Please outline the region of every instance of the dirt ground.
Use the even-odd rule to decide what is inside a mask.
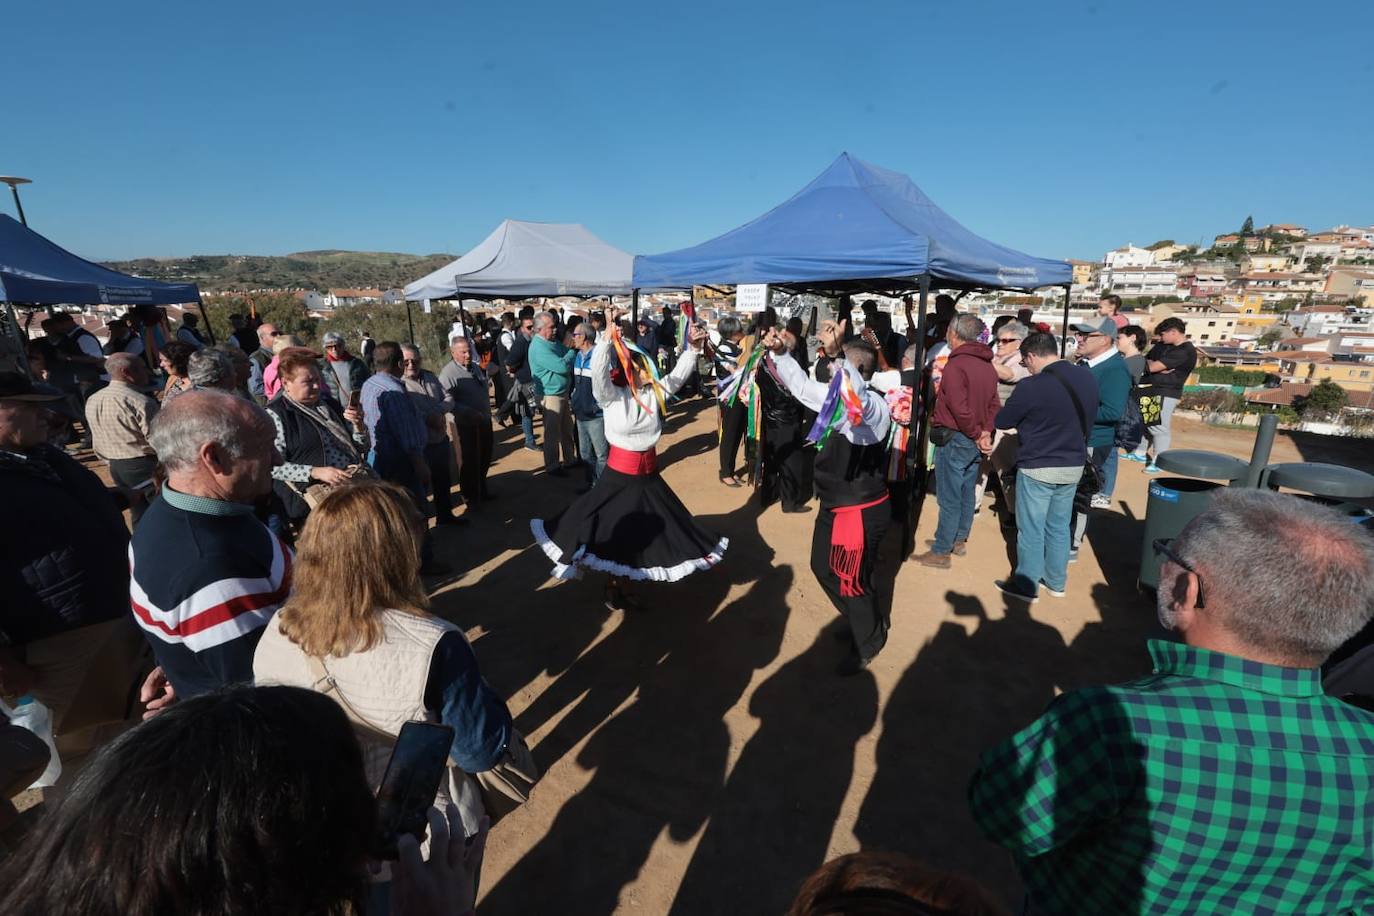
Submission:
[[[435,598],[435,611],[467,627],[488,680],[503,693],[546,774],[530,804],[495,827],[489,844],[479,910],[488,916],[558,911],[580,913],[764,914],[784,911],[804,877],[829,858],[863,848],[899,850],[972,877],[1013,904],[1021,890],[1009,856],[982,839],[967,812],[964,793],[979,752],[1033,720],[1056,693],[1075,686],[1126,679],[1148,670],[1145,640],[1158,632],[1151,602],[1135,587],[1148,479],[1139,465],[1122,462],[1113,510],[1096,514],[1064,600],[1047,596],[1028,610],[1006,601],[991,583],[1009,570],[1009,549],[990,510],[979,513],[966,555],[944,572],[896,562],[897,537],[890,534],[884,553],[885,581],[895,581],[890,642],[868,672],[846,680],[831,673],[843,650],[828,634],[837,615],[808,570],[813,515],[785,515],[716,482],[714,413],[696,401],[678,412],[659,448],[665,478],[706,526],[731,538],[723,564],[678,584],[640,586],[646,612],[631,615],[602,608],[599,579],[554,585],[544,555],[532,547],[527,518],[555,511],[573,499],[580,481],[544,478],[536,454],[519,450],[518,430],[501,430],[493,482],[500,499],[472,515],[471,529],[441,531],[441,555],[465,572]],[[1211,429],[1180,419],[1175,444],[1249,456],[1253,432]],[[1272,460],[1320,460],[1319,447],[1279,438]],[[920,518],[917,545],[932,536],[938,510],[929,499]]]
[[[1006,601],[991,583],[1009,571],[1009,549],[990,510],[977,516],[967,555],[943,572],[897,562],[897,527],[886,541],[879,581],[894,582],[890,642],[868,672],[846,679],[832,673],[843,649],[828,633],[837,616],[808,569],[813,516],[759,510],[749,491],[723,488],[716,480],[716,417],[708,402],[696,401],[676,410],[658,451],[665,478],[705,525],[732,541],[723,564],[677,584],[638,586],[644,613],[610,612],[600,602],[600,578],[555,585],[528,529],[530,516],[552,514],[572,500],[582,480],[545,478],[538,454],[520,449],[519,427],[500,429],[492,481],[497,500],[469,514],[470,527],[435,529],[437,552],[457,573],[436,595],[433,610],[467,628],[488,681],[504,695],[546,774],[529,804],[493,828],[483,873],[479,911],[486,916],[544,913],[765,914],[784,912],[804,877],[831,857],[865,848],[898,850],[975,879],[1015,906],[1021,887],[1008,855],[982,839],[967,812],[964,793],[979,752],[1033,720],[1056,693],[1076,686],[1127,679],[1148,670],[1145,640],[1158,633],[1151,602],[1135,588],[1148,478],[1138,465],[1122,462],[1112,511],[1096,513],[1064,600],[1047,596],[1029,609]],[[1361,445],[1282,435],[1272,461],[1327,460],[1369,468],[1374,455]],[[1254,432],[1211,428],[1178,418],[1174,445],[1249,455]],[[920,516],[917,545],[932,537],[937,511],[931,497]]]

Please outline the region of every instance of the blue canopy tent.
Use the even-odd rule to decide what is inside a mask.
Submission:
[[[1072,271],[1068,262],[1034,257],[989,241],[971,232],[932,202],[908,176],[869,164],[844,152],[815,180],[789,199],[746,225],[690,248],[633,259],[633,287],[640,289],[688,288],[697,285],[767,284],[790,292],[810,292],[833,296],[865,291],[895,294],[920,290],[919,320],[914,335],[917,367],[923,365],[921,350],[927,330],[926,304],[930,288],[1028,290],[1049,286],[1063,286],[1066,332]],[[903,539],[909,554],[915,531],[914,518],[908,517]],[[924,448],[915,449],[923,466]]]
[[[11,332],[22,352],[23,341],[12,311],[12,305],[102,304],[157,305],[197,303],[208,331],[213,337],[196,284],[167,283],[126,275],[78,257],[8,216],[0,213],[0,302],[8,303]]]
[[[1064,286],[1066,311],[1073,270],[1068,262],[1034,257],[977,236],[941,209],[906,175],[875,166],[844,152],[818,177],[785,202],[743,226],[691,248],[633,259],[633,284],[636,289],[669,289],[705,285],[769,284],[788,291],[837,295],[860,291],[899,293],[919,289],[922,297],[918,341],[924,337],[925,298],[929,288],[1030,290],[1048,286]]]

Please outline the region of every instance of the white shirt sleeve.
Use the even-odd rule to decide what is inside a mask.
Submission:
[[[676,393],[691,377],[697,367],[697,360],[700,350],[688,347],[681,355],[673,369],[662,381],[665,388],[669,393]]]
[[[791,394],[810,410],[818,411],[822,405],[828,392],[828,385],[810,378],[790,354],[769,354],[763,358],[771,359],[779,379]],[[832,362],[832,368],[841,365],[840,361]]]
[[[590,364],[590,374],[594,399],[603,407],[618,400],[616,389],[610,378],[610,368],[611,348],[608,334],[598,337],[593,348]]]

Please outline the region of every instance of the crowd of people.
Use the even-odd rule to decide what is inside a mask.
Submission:
[[[1120,451],[1153,474],[1196,352],[1174,318],[1145,334],[1105,295],[1093,320],[1073,325],[1073,355],[1028,313],[984,321],[941,294],[918,342],[908,302],[905,334],[873,301],[808,327],[772,312],[705,322],[691,305],[631,321],[612,305],[582,316],[529,306],[492,317],[461,314],[436,373],[417,344],[364,338],[355,357],[340,334],[309,343],[233,315],[230,343],[209,346],[192,315],[171,335],[143,308],[112,324],[105,347],[61,313],[46,319],[27,373],[0,373],[0,493],[14,520],[1,536],[6,603],[0,614],[0,843],[4,913],[470,913],[489,824],[526,799],[541,776],[503,698],[486,681],[462,629],[430,612],[430,584],[452,570],[436,558],[434,526],[470,526],[496,494],[489,485],[497,423],[519,424],[522,447],[540,453],[545,477],[585,476],[574,500],[529,523],[555,578],[604,575],[606,608],[646,614],[630,583],[707,575],[728,556],[729,539],[703,526],[662,477],[656,448],[673,402],[693,393],[717,401],[719,480],[791,515],[814,513],[810,572],[839,615],[840,676],[857,676],[882,652],[890,632],[893,572],[878,560],[887,531],[904,515],[929,465],[939,512],[930,548],[915,558],[934,583],[966,553],[987,490],[1017,559],[995,586],[1016,603],[1066,595],[1069,569],[1095,513],[1110,511]],[[1374,908],[1374,856],[1367,819],[1374,796],[1373,663],[1374,543],[1336,512],[1275,493],[1229,489],[1175,539],[1160,542],[1159,622],[1179,640],[1150,642],[1155,674],[1138,681],[1065,693],[1037,721],[982,756],[968,796],[978,826],[1017,860],[1032,913],[1364,912]],[[1001,905],[969,881],[935,872],[895,851],[868,851],[829,862],[801,887],[792,914],[1002,913]],[[411,836],[380,869],[370,842],[377,828],[376,790],[403,725],[417,721],[446,725],[453,733],[424,848]],[[78,761],[102,744],[12,849],[3,834],[17,814],[11,802],[58,755]],[[48,710],[51,745],[10,718],[30,702]],[[82,439],[108,467],[109,486],[62,446]]]

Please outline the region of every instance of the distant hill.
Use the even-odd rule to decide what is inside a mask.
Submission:
[[[366,288],[375,287],[383,290],[402,286],[454,260],[455,256],[448,254],[415,255],[400,253],[321,250],[295,253],[283,256],[210,255],[175,258],[150,258],[103,262],[105,266],[126,273],[157,280],[197,283],[203,291],[231,291],[270,288],[293,289]]]

